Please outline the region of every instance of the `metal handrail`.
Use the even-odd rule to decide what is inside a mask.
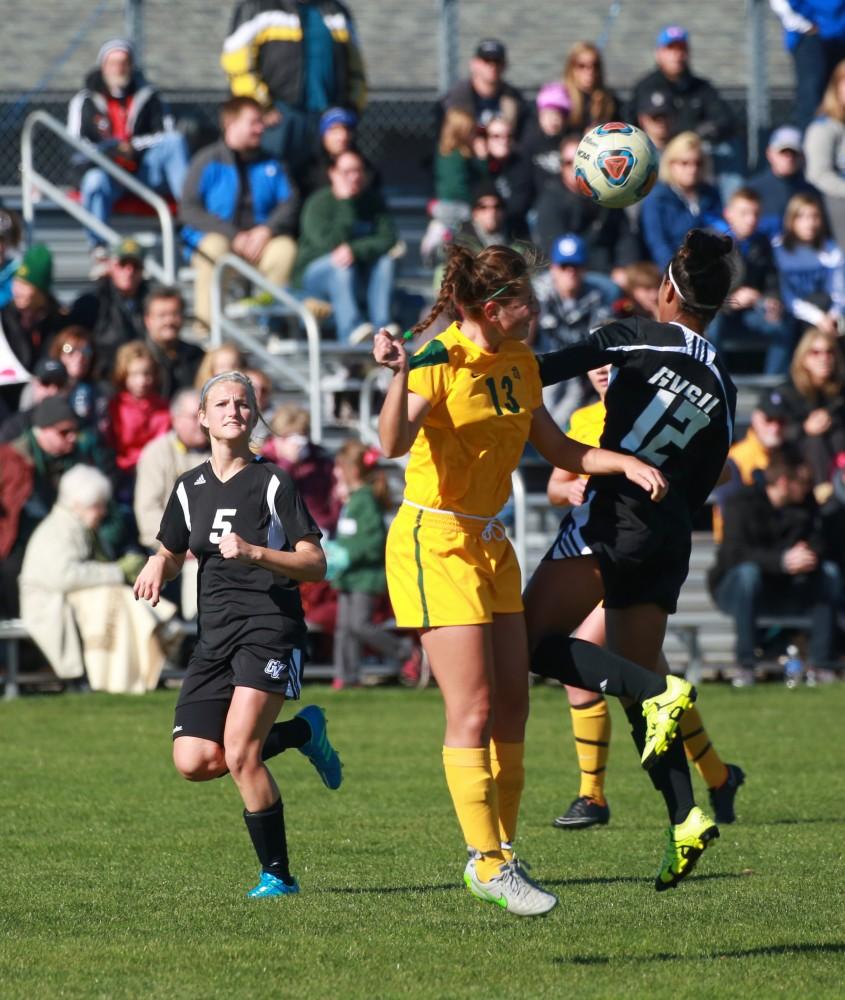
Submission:
[[[359,408],[358,425],[359,437],[365,444],[378,446],[379,442],[378,432],[373,425],[373,394],[383,370],[380,366],[368,371],[362,380],[359,396]]]
[[[144,263],[155,278],[167,284],[173,284],[176,279],[176,244],[173,220],[167,202],[160,196],[105,156],[88,140],[78,138],[52,116],[41,109],[29,114],[24,123],[21,135],[22,183],[22,210],[28,238],[33,231],[35,208],[34,193],[36,189],[49,197],[61,208],[86,227],[94,231],[112,245],[121,241],[121,234],[95,217],[92,213],[68,197],[61,189],[35,170],[33,163],[33,133],[36,126],[41,125],[79,152],[156,211],[161,228],[162,252],[162,263],[149,259]]]
[[[511,476],[514,514],[513,537],[513,545],[524,578],[527,571],[527,494],[524,479],[519,469],[515,469]]]
[[[257,270],[235,254],[226,253],[215,262],[211,281],[211,320],[210,343],[213,348],[221,345],[224,333],[261,360],[262,364],[282,377],[289,378],[305,389],[309,398],[310,416],[310,437],[316,444],[322,441],[321,372],[321,348],[319,327],[313,315],[289,292],[273,284]],[[297,315],[305,328],[308,352],[308,378],[304,379],[275,355],[258,339],[242,329],[223,313],[223,273],[228,269],[235,271],[266,292],[275,300]]]

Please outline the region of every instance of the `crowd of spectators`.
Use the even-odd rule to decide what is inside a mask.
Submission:
[[[0,619],[21,612],[20,567],[41,563],[50,538],[72,538],[77,567],[55,576],[65,618],[73,591],[93,585],[123,587],[151,548],[172,482],[208,455],[197,417],[199,387],[212,374],[250,365],[234,344],[207,351],[214,263],[231,252],[304,303],[321,322],[323,335],[352,346],[365,343],[378,326],[397,327],[396,275],[404,247],[381,180],[385,164],[371,163],[358,147],[357,130],[367,99],[364,63],[350,10],[337,0],[245,0],[237,4],[220,59],[232,92],[220,109],[220,138],[192,154],[163,99],[123,39],[107,40],[68,112],[69,127],[125,171],[172,199],[194,285],[190,315],[181,288],[153,285],[145,276],[145,250],[134,237],[110,245],[91,223],[92,285],[70,303],[55,298],[51,249],[38,243],[20,253],[21,227],[15,212],[0,210]],[[437,103],[428,226],[419,249],[436,288],[447,244],[534,246],[538,261],[536,349],[556,349],[614,316],[654,316],[662,270],[689,228],[703,225],[732,235],[736,288],[709,333],[733,371],[778,379],[751,415],[751,427],[731,452],[730,474],[719,495],[715,532],[725,539],[713,580],[714,601],[738,618],[738,664],[749,670],[749,608],[839,601],[833,526],[842,524],[839,482],[845,465],[842,339],[845,310],[845,61],[844,27],[773,0],[798,64],[806,67],[815,51],[812,116],[809,80],[799,80],[794,121],[771,132],[760,171],[745,176],[740,125],[716,86],[692,71],[692,41],[685,27],[670,25],[657,33],[653,69],[619,96],[607,84],[601,48],[578,41],[562,59],[560,78],[542,83],[532,101],[508,80],[507,46],[491,37],[477,43],[468,71]],[[337,686],[357,683],[362,648],[419,666],[416,650],[373,622],[385,616],[382,534],[384,496],[373,452],[350,440],[336,459],[309,440],[306,413],[288,405],[277,406],[267,373],[250,370],[265,420],[256,430],[253,449],[291,471],[332,547],[332,583],[302,587],[309,620],[330,632],[337,625]],[[579,194],[574,158],[582,135],[597,124],[620,117],[640,124],[659,151],[659,180],[644,201],[628,210],[607,209]],[[76,162],[81,204],[106,226],[126,190],[82,156]],[[546,404],[562,426],[596,391],[586,378],[546,391]],[[833,655],[834,624],[812,649],[818,670]],[[189,584],[170,596],[187,618],[194,612]],[[813,508],[812,518],[776,527],[793,507]],[[97,466],[106,479],[96,482],[75,473],[79,466]],[[746,565],[764,547],[760,584]],[[39,642],[52,663],[66,655]],[[168,616],[144,625],[159,633]],[[750,523],[760,535],[749,541],[743,534]],[[38,559],[27,554],[38,532]],[[814,558],[792,555],[803,544]]]

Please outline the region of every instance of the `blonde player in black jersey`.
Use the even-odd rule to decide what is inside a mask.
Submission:
[[[584,503],[564,517],[558,536],[527,587],[525,598],[533,671],[572,684],[566,637],[604,600],[608,649],[657,672],[668,616],[675,611],[678,594],[688,572],[693,514],[702,506],[719,479],[732,440],[736,391],[719,357],[702,334],[730,291],[732,274],[727,257],[733,247],[730,238],[692,229],[668,266],[659,291],[659,322],[638,317],[611,323],[594,331],[584,342],[540,358],[541,379],[548,385],[610,363],[615,370],[606,395],[606,420],[600,446],[631,453],[658,466],[670,485],[666,496],[659,506],[618,477],[589,480]],[[656,879],[657,890],[673,887],[688,874],[709,842],[719,836],[716,824],[695,805],[682,741],[675,741],[650,771],[655,787],[664,795],[670,819],[668,845]],[[640,710],[627,709],[636,745],[642,751],[645,735]],[[618,693],[590,676],[582,675],[581,688]]]
[[[178,575],[189,548],[199,561],[199,637],[180,692],[173,727],[173,760],[178,771],[188,780],[205,781],[231,773],[243,800],[245,821],[261,866],[259,882],[247,895],[270,898],[298,892],[298,882],[290,875],[282,803],[278,788],[263,760],[293,746],[310,758],[327,787],[337,788],[341,781],[340,761],[327,739],[324,714],[315,706],[307,706],[292,720],[274,724],[285,700],[299,698],[305,628],[297,581],[323,579],[326,567],[318,529],[286,471],[251,454],[248,443],[259,414],[250,379],[236,371],[209,378],[201,391],[200,422],[209,434],[212,458],[178,478],[165,511],[158,536],[161,546],[135,582],[135,597],[157,602],[164,582]]]

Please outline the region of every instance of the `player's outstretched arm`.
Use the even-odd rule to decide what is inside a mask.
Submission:
[[[580,474],[593,475],[621,474],[644,489],[652,500],[657,501],[662,499],[668,488],[668,483],[658,469],[634,456],[585,445],[575,441],[560,431],[545,408],[541,406],[533,411],[530,441],[547,461],[559,468]]]
[[[175,578],[180,572],[185,559],[185,553],[174,553],[161,546],[158,552],[150,557],[135,582],[133,589],[136,600],[141,599],[150,601],[152,606],[156,606],[159,601],[161,589],[164,583]]]
[[[326,570],[325,556],[316,536],[306,536],[296,543],[293,551],[281,551],[250,544],[233,531],[223,536],[219,544],[220,555],[225,559],[235,559],[239,561],[252,564],[300,582],[316,582],[325,578]]]
[[[393,337],[382,329],[375,336],[373,355],[377,363],[392,370],[393,376],[380,413],[378,426],[381,449],[387,458],[395,458],[408,453],[429,408],[428,400],[408,391],[409,360],[401,338]]]

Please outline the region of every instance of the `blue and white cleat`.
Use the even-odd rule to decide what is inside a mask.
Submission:
[[[316,705],[307,705],[296,716],[305,719],[311,730],[312,738],[299,749],[310,761],[317,771],[326,787],[333,790],[338,789],[342,782],[342,764],[336,751],[332,746],[327,735],[327,724],[324,711]]]
[[[262,870],[257,885],[246,893],[248,897],[255,898],[274,897],[299,893],[300,889],[298,882],[294,878],[290,885],[271,873]]]

